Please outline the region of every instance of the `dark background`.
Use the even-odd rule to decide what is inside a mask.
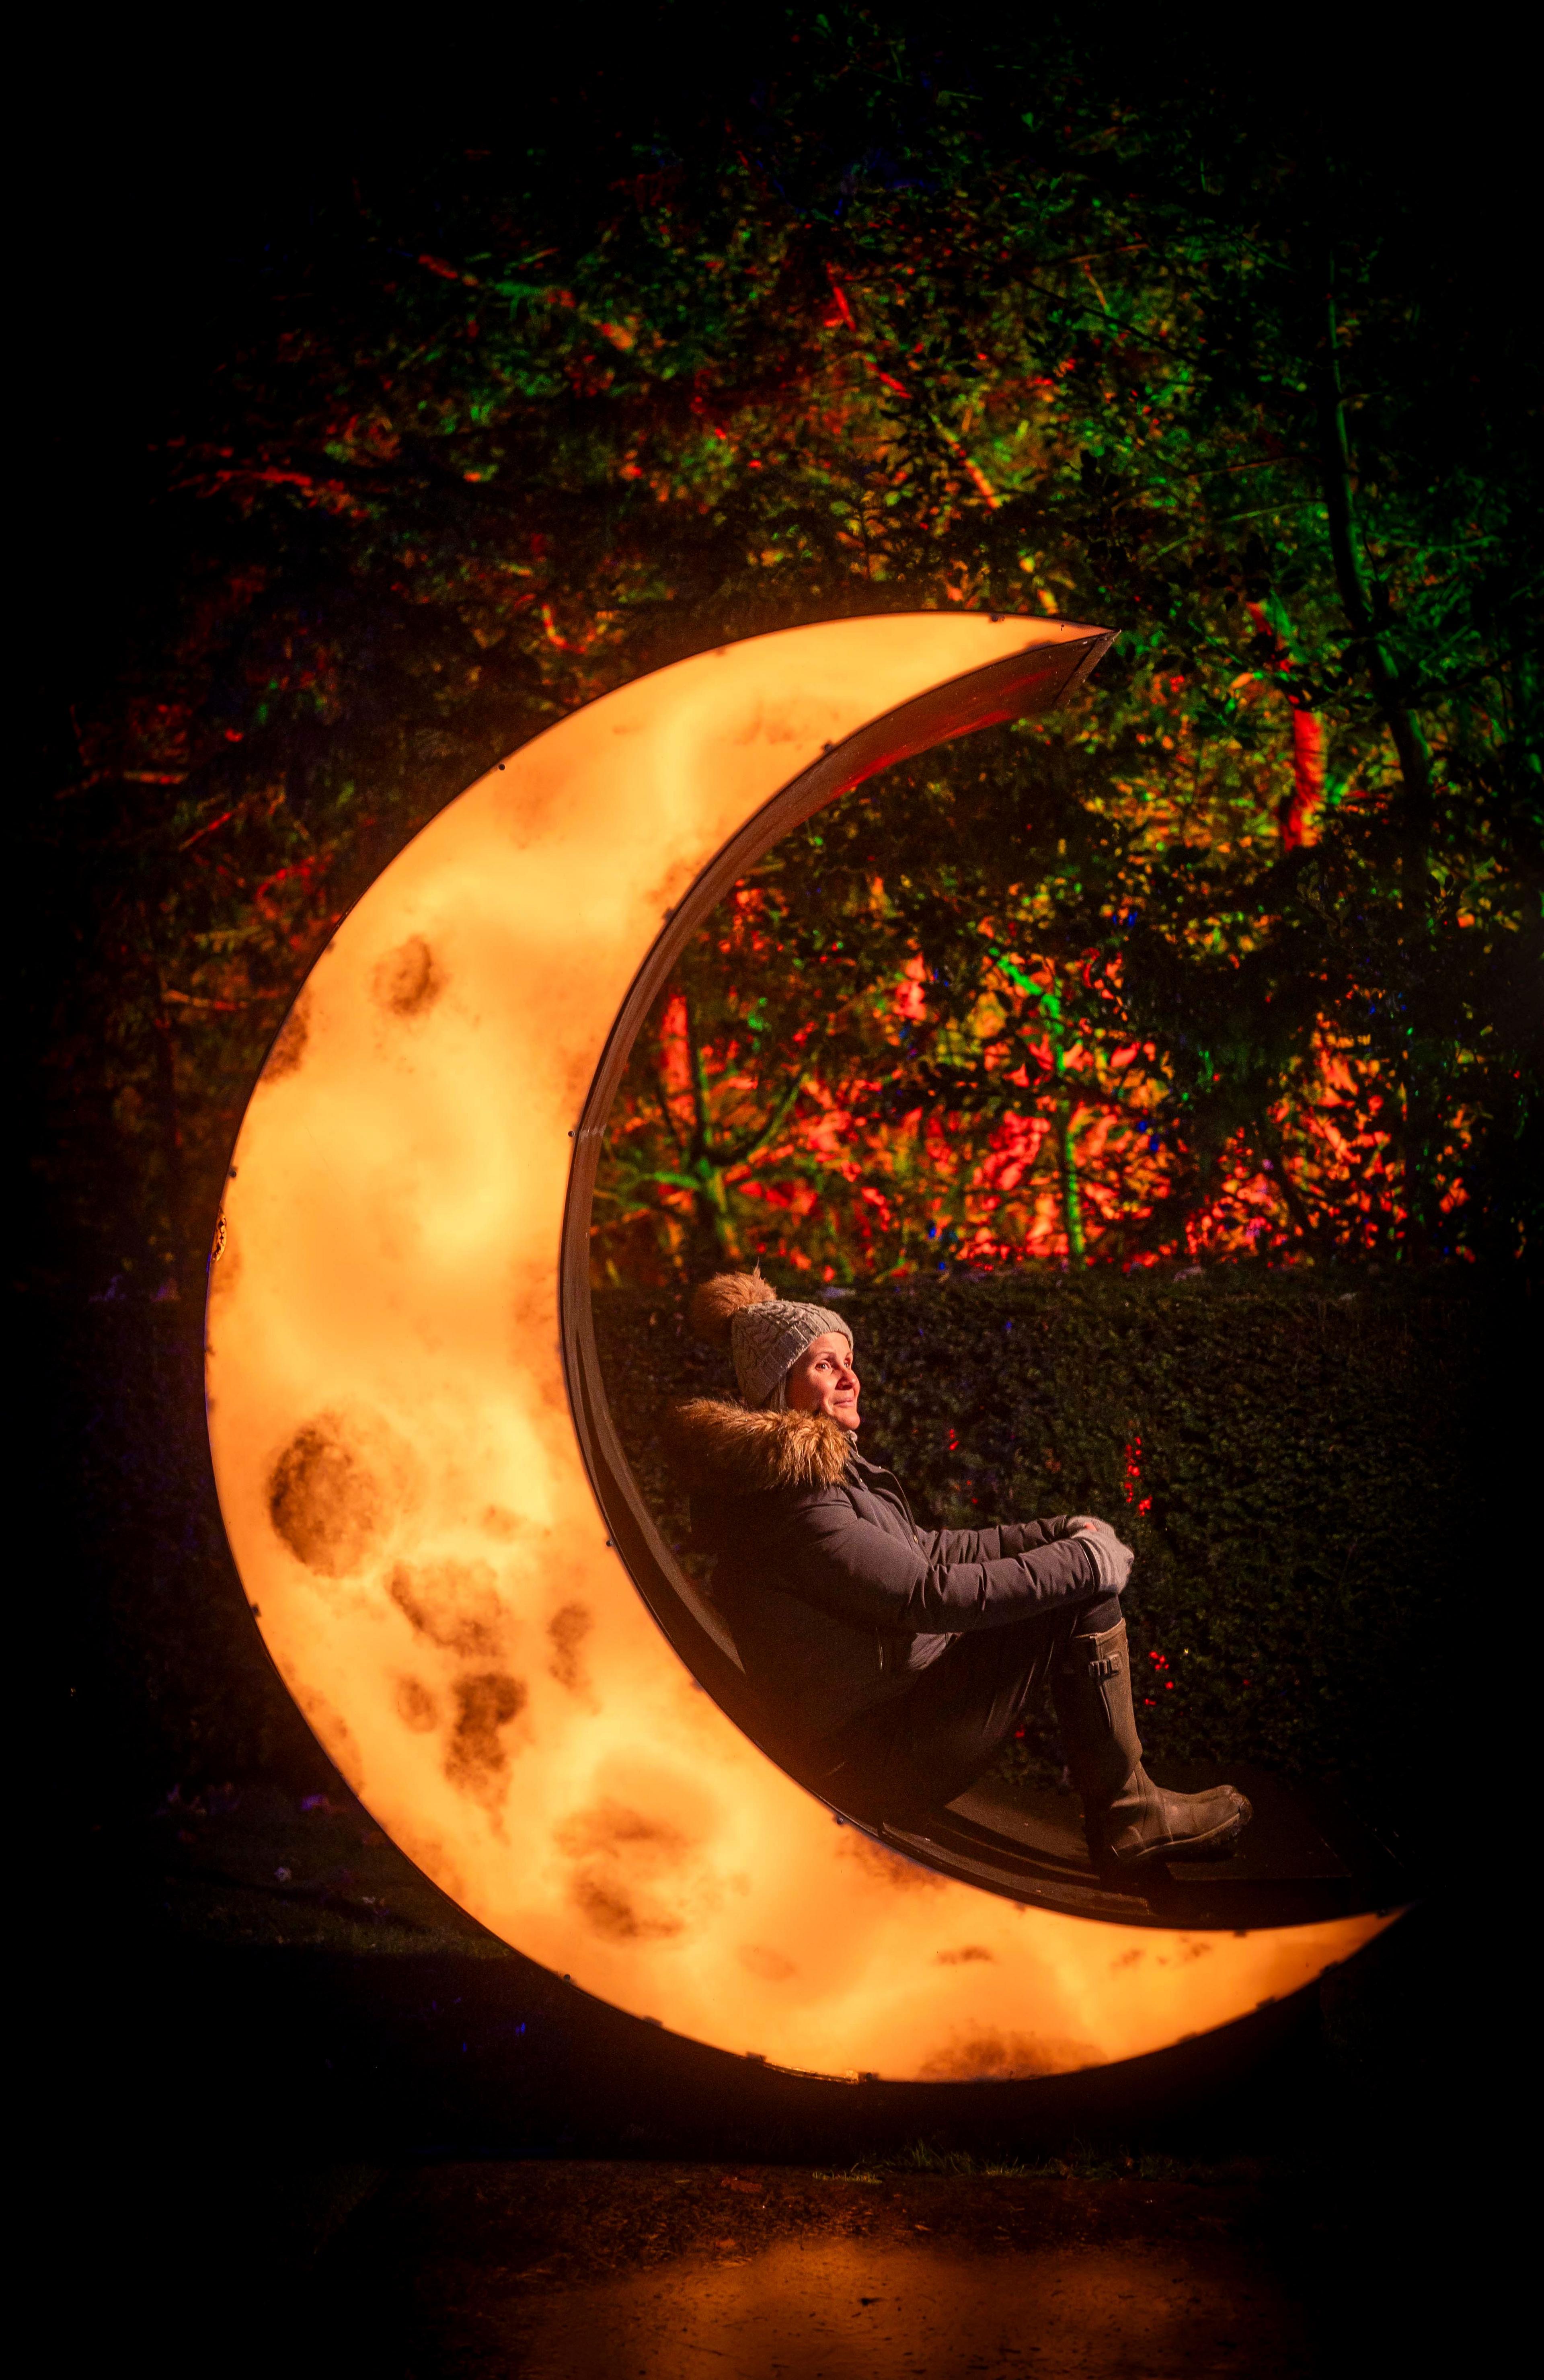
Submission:
[[[35,1075],[83,968],[100,976],[76,850],[52,827],[70,707],[113,678],[157,593],[157,526],[144,480],[146,437],[223,350],[228,261],[290,228],[360,158],[434,140],[433,98],[371,103],[349,63],[167,48],[41,70],[29,149],[16,518],[26,733],[15,908],[22,965],[17,1075],[34,1165],[14,1243],[30,1597],[45,1611],[49,1764],[70,1814],[59,1926],[36,1967],[66,2179],[61,2223],[104,2320],[136,2334],[180,2295],[298,2290],[362,2177],[396,2159],[564,2155],[846,2159],[915,2141],[1097,2160],[1135,2152],[1218,2172],[1241,2158],[1271,2174],[1320,2244],[1305,2254],[1406,2312],[1421,2299],[1420,2255],[1468,2221],[1494,2094],[1508,2088],[1516,1899],[1499,1890],[1493,1862],[1513,1863],[1510,1743],[1533,1720],[1519,1645],[1531,1562],[1514,1531],[1532,1488],[1518,1370],[1533,1312],[1521,1279],[1392,1289],[1346,1274],[1343,1293],[1367,1301],[1319,1318],[1340,1415],[1398,1408],[1421,1507],[1402,1511],[1397,1479],[1380,1490],[1380,1579],[1418,1582],[1417,1672],[1379,1693],[1376,1644],[1354,1653],[1377,1724],[1341,1735],[1363,1787],[1419,1819],[1429,1899],[1356,1967],[1217,2054],[1188,2050],[1141,2076],[966,2093],[843,2095],[754,2074],[594,2007],[480,1935],[379,1841],[305,1730],[258,1645],[224,1548],[202,1442],[198,1305],[105,1304],[95,1245],[74,1215],[97,1181],[61,1181]],[[1433,237],[1466,242],[1477,309],[1517,307],[1523,260],[1508,235],[1521,152],[1499,71],[1451,55],[1416,74],[1390,30],[1348,51],[1324,20],[1284,28],[1264,65],[1279,108],[1365,143],[1427,197]],[[577,150],[629,108],[696,105],[696,20],[667,11],[571,90],[549,43],[509,59],[505,122],[559,108]],[[1151,1320],[1167,1291],[1147,1292],[1152,1360],[1212,1364],[1219,1340],[1260,1358],[1292,1293],[1271,1288]],[[1299,1670],[1271,1724],[1273,1755],[1289,1767],[1326,1718],[1317,1679]],[[1235,1679],[1224,1644],[1197,1720],[1231,1722]],[[1297,1432],[1305,1475],[1272,1477],[1295,1512],[1315,1494],[1313,1451]],[[925,1447],[910,1456],[945,1512],[950,1473]],[[1128,62],[1134,90],[1184,64],[1149,50]],[[1108,1434],[1076,1457],[1092,1486],[1115,1453]],[[1211,1541],[1235,1547],[1247,1523],[1232,1513]],[[1258,98],[1259,60],[1227,64]],[[1294,1416],[1277,1411],[1259,1428],[1293,1438]],[[1088,1327],[1114,1327],[1091,1287]],[[1359,1492],[1354,1463],[1333,1493]]]

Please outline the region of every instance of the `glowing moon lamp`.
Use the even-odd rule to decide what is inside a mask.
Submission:
[[[928,1871],[844,1826],[748,1740],[672,1643],[692,1627],[729,1676],[733,1648],[675,1571],[677,1626],[658,1625],[608,1532],[592,1482],[621,1460],[597,1390],[582,1271],[597,1139],[627,1048],[663,971],[715,900],[777,835],[892,761],[978,726],[1052,707],[1110,642],[1104,632],[1058,622],[932,613],[848,619],[766,636],[705,653],[621,687],[537,737],[455,800],[395,860],[342,925],[301,991],[252,1096],[231,1165],[208,1311],[208,1422],[222,1512],[240,1575],[270,1653],[322,1745],[383,1828],[444,1890],[502,1939],[605,2000],[703,2042],[809,2072],[948,2080],[1063,2071],[1158,2050],[1295,1989],[1379,1930],[1371,1914],[1245,1935],[1164,1932],[1039,1910]],[[637,1524],[629,1555],[657,1580],[675,1567]]]

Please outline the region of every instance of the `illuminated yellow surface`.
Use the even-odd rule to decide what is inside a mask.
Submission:
[[[1379,1930],[1374,1917],[1250,1935],[1169,1935],[1029,1910],[918,1869],[839,1826],[736,1730],[670,1650],[607,1542],[571,1425],[558,1347],[557,1257],[573,1130],[612,1022],[669,908],[736,830],[822,751],[904,700],[1038,641],[1082,633],[1049,623],[926,614],[831,623],[747,641],[634,682],[553,727],[452,803],[383,874],[318,963],[249,1107],[227,1188],[225,1249],[212,1274],[208,1364],[211,1439],[225,1523],[265,1642],[318,1737],[383,1829],[449,1894],[500,1937],[604,1999],[706,2042],[806,2070],[918,2078],[1062,2070],[1152,2051],[1295,1988]]]

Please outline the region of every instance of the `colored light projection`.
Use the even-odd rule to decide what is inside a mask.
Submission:
[[[580,1243],[595,1129],[653,980],[749,852],[901,754],[1044,702],[1103,649],[1103,634],[1054,622],[924,613],[842,621],[766,636],[689,660],[619,689],[544,733],[452,803],[395,860],[342,925],[296,1003],[249,1104],[232,1164],[209,1301],[208,1382],[211,1443],[225,1527],[263,1639],[318,1737],[378,1823],[438,1885],[496,1935],[596,1996],[706,2043],[809,2071],[952,2080],[1063,2071],[1152,2051],[1295,1989],[1379,1930],[1365,1917],[1246,1936],[1165,1934],[1029,1910],[918,1868],[833,1818],[743,1736],[671,1649],[611,1547],[581,1457],[560,1351],[559,1242]],[[581,1110],[590,1119],[569,1195]]]

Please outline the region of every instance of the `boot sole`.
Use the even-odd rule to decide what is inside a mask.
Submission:
[[[1188,1838],[1179,1842],[1152,1844],[1125,1856],[1112,1851],[1104,1855],[1107,1866],[1124,1876],[1158,1864],[1216,1860],[1230,1851],[1253,1817],[1253,1809],[1246,1797],[1240,1795],[1240,1807],[1231,1817],[1204,1835]]]

